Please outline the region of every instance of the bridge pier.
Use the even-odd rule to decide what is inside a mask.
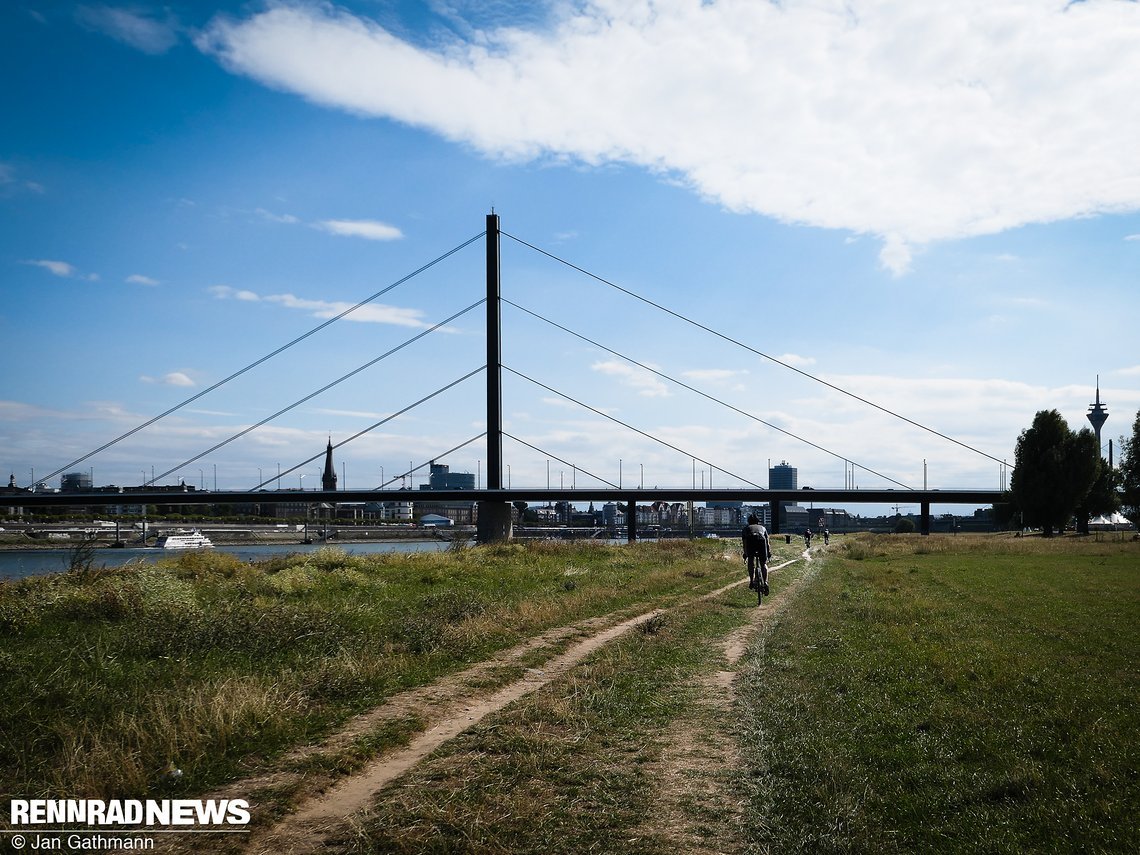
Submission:
[[[931,532],[930,505],[930,501],[922,501],[920,504],[920,531],[922,535],[929,535]]]
[[[781,525],[781,503],[777,501],[770,502],[771,516],[771,534],[779,534]]]
[[[512,504],[504,502],[480,501],[477,506],[477,536],[480,544],[488,544],[509,541],[513,535]]]
[[[629,500],[626,504],[627,538],[627,543],[635,543],[637,535],[636,500]]]

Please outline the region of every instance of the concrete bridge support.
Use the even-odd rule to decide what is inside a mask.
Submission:
[[[770,502],[771,518],[771,530],[770,534],[779,534],[781,529],[781,503],[777,501]]]
[[[922,535],[929,535],[931,532],[930,501],[924,501],[920,503],[920,531]]]
[[[631,500],[626,503],[627,543],[632,543],[636,542],[637,536],[637,527],[636,504],[635,500]]]
[[[487,544],[509,541],[513,535],[512,504],[503,502],[481,501],[478,505],[477,536],[480,544]]]

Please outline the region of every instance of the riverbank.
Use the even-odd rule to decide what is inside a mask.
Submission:
[[[542,543],[359,556],[327,548],[249,563],[215,549],[168,555],[160,563],[26,578],[17,585],[0,585],[0,669],[8,688],[0,702],[0,729],[10,750],[0,750],[0,793],[157,796],[200,793],[238,774],[251,758],[272,756],[292,745],[304,743],[408,686],[422,685],[554,626],[710,585],[738,575],[740,568],[701,546],[680,541],[627,548]],[[370,753],[399,741],[410,722],[368,747]],[[176,781],[164,775],[171,764],[184,772]]]
[[[148,541],[159,534],[183,530],[199,530],[216,545],[284,544],[326,542],[330,544],[428,540],[439,541],[451,540],[456,534],[470,538],[474,531],[467,528],[443,529],[415,527],[347,527],[334,529],[326,536],[323,529],[311,526],[309,531],[294,528],[217,526],[208,523],[200,525],[171,525],[159,524],[148,526]],[[26,549],[48,549],[69,550],[84,544],[91,544],[98,550],[118,548],[115,529],[86,530],[78,525],[68,528],[37,529],[34,536],[22,530],[0,532],[0,551]],[[140,546],[141,531],[123,529],[118,534],[121,546]]]
[[[775,542],[770,595],[758,609],[734,544],[709,540],[610,545],[537,542],[364,558],[325,548],[250,565],[214,550],[171,556],[158,565],[60,575],[0,588],[0,673],[8,689],[0,698],[0,793],[16,798],[248,799],[251,821],[239,844],[222,835],[164,835],[156,848],[184,852],[499,852],[605,851],[617,855],[761,851],[1137,851],[1138,833],[1136,666],[1140,653],[1138,544],[1071,538],[855,536],[823,548]]]

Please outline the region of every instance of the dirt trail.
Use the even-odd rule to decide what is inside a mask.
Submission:
[[[642,833],[672,845],[679,852],[696,855],[743,851],[746,847],[744,837],[745,802],[733,779],[741,764],[733,734],[735,723],[733,713],[735,668],[757,635],[763,635],[815,573],[810,571],[799,576],[759,608],[752,611],[749,622],[725,636],[721,641],[726,667],[699,679],[698,700],[691,715],[675,721],[665,736],[663,754],[649,774],[657,783],[652,822]],[[799,558],[769,568],[770,575],[800,560],[811,561],[813,556],[807,551]]]
[[[352,720],[346,727],[319,745],[300,748],[286,756],[273,771],[240,780],[209,797],[249,798],[256,815],[258,793],[271,788],[306,788],[305,760],[336,755],[384,723],[416,717],[435,723],[402,748],[390,751],[366,764],[362,769],[301,802],[298,808],[271,827],[252,831],[244,851],[255,853],[302,853],[322,851],[331,836],[343,837],[346,828],[353,825],[353,815],[367,808],[376,793],[439,747],[488,716],[561,677],[590,654],[666,609],[655,609],[630,617],[612,614],[549,630],[462,672],[392,698],[374,710]],[[752,613],[751,621],[722,640],[730,669],[744,653],[750,636],[781,611],[803,583],[803,576]],[[488,694],[472,688],[506,668],[515,668],[536,650],[570,644],[537,668],[527,668],[522,677]],[[731,669],[713,674],[709,683],[717,689],[710,701],[722,712],[731,708]],[[684,750],[668,759],[667,779],[682,783],[687,762]],[[700,600],[712,599],[747,582],[741,579],[700,596]],[[727,757],[710,757],[709,762],[724,770]],[[790,561],[771,567],[772,573],[794,562]],[[675,744],[683,747],[687,739],[680,733]]]

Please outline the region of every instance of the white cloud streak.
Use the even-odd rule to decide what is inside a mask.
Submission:
[[[80,6],[76,12],[76,20],[82,25],[148,54],[159,55],[167,52],[177,44],[179,37],[179,26],[169,15],[164,19],[152,18],[137,10],[104,6]]]
[[[617,378],[625,385],[637,390],[638,394],[645,397],[667,397],[670,393],[667,385],[651,372],[616,360],[609,360],[594,363],[590,369],[603,375]]]
[[[157,384],[188,388],[196,385],[195,381],[188,375],[183,372],[170,372],[158,378],[147,375],[140,375],[139,381],[148,384]]]
[[[77,275],[77,270],[73,265],[67,262],[55,260],[40,259],[42,260],[28,260],[23,263],[39,267],[48,271],[56,276],[64,278],[70,278]]]
[[[326,220],[315,224],[315,227],[334,235],[365,238],[369,240],[386,241],[398,240],[404,237],[400,229],[382,222],[369,220]]]
[[[748,370],[722,369],[694,369],[681,372],[681,376],[689,380],[696,382],[725,383],[748,375]]]
[[[745,0],[596,0],[570,7],[546,29],[503,28],[469,32],[468,40],[423,47],[402,40],[373,22],[326,5],[280,4],[242,20],[217,16],[196,42],[231,70],[331,107],[422,127],[493,156],[520,159],[550,156],[594,164],[626,161],[678,179],[731,210],[880,237],[882,265],[898,274],[910,269],[916,249],[933,241],[995,233],[1022,225],[1140,208],[1140,121],[1133,82],[1140,77],[1140,4],[1107,0],[1067,3],[1060,0],[928,0],[826,0],[774,3]]]
[[[252,291],[235,289],[228,286],[213,286],[208,290],[218,299],[233,299],[245,302],[264,302],[309,312],[314,318],[327,319],[339,315],[356,305],[350,302],[313,300],[286,293],[282,294],[260,295]],[[378,323],[417,328],[426,328],[432,325],[423,319],[423,312],[417,309],[397,307],[380,304],[366,304],[345,316],[344,320],[368,323]]]
[[[278,214],[259,207],[255,212],[260,218],[270,222],[284,224],[295,224],[300,221],[296,216],[289,214]]]

